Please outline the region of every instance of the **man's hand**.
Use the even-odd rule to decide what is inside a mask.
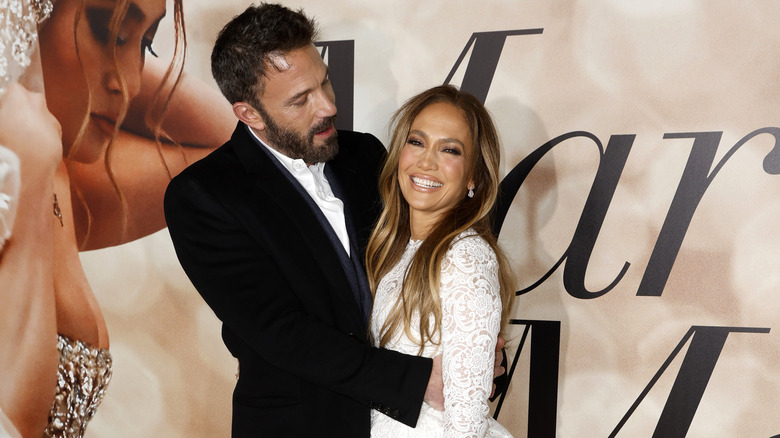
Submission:
[[[507,370],[502,366],[503,358],[503,354],[502,350],[506,342],[503,337],[499,336],[497,339],[495,354],[494,367],[494,379],[504,374]]]
[[[444,409],[443,383],[442,374],[442,355],[438,355],[433,358],[433,365],[431,373],[424,397],[425,402],[436,410],[443,411]]]
[[[494,363],[494,382],[492,386],[492,391],[490,397],[491,401],[495,398],[496,385],[496,379],[503,376],[505,377],[506,369],[502,365],[505,357],[503,352],[503,348],[506,342],[503,337],[499,336],[497,339],[496,349]]]

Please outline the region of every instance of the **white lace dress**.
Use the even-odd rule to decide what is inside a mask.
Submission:
[[[442,329],[440,346],[428,342],[421,356],[430,357],[442,353],[445,407],[444,412],[434,410],[424,403],[416,427],[411,428],[372,409],[371,437],[511,437],[510,433],[489,415],[488,399],[492,386],[496,338],[500,327],[501,308],[498,279],[498,267],[495,254],[484,240],[469,229],[456,238],[442,263],[440,294],[442,306]],[[376,294],[372,313],[371,332],[377,344],[380,329],[397,299],[407,269],[422,241],[410,241],[398,264],[381,280]],[[394,336],[386,348],[417,356],[419,348],[417,342],[409,339],[402,331]],[[415,316],[411,325],[414,336],[419,337],[419,316]]]

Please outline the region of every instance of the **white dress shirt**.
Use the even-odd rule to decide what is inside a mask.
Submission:
[[[324,173],[324,163],[319,163],[309,166],[301,159],[292,159],[264,143],[251,128],[247,127],[250,132],[258,141],[264,147],[272,153],[279,161],[301,185],[320,209],[328,221],[341,242],[347,254],[350,255],[350,249],[349,238],[346,227],[343,202],[334,195]]]

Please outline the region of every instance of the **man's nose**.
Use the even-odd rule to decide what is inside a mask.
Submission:
[[[317,94],[317,111],[316,115],[320,118],[327,118],[335,116],[337,112],[337,109],[335,103],[335,98],[323,91]]]

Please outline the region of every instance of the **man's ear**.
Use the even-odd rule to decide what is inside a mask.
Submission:
[[[256,110],[249,104],[245,102],[237,102],[233,104],[233,111],[237,118],[247,125],[258,131],[261,131],[265,129],[265,123],[262,117],[257,110]]]

